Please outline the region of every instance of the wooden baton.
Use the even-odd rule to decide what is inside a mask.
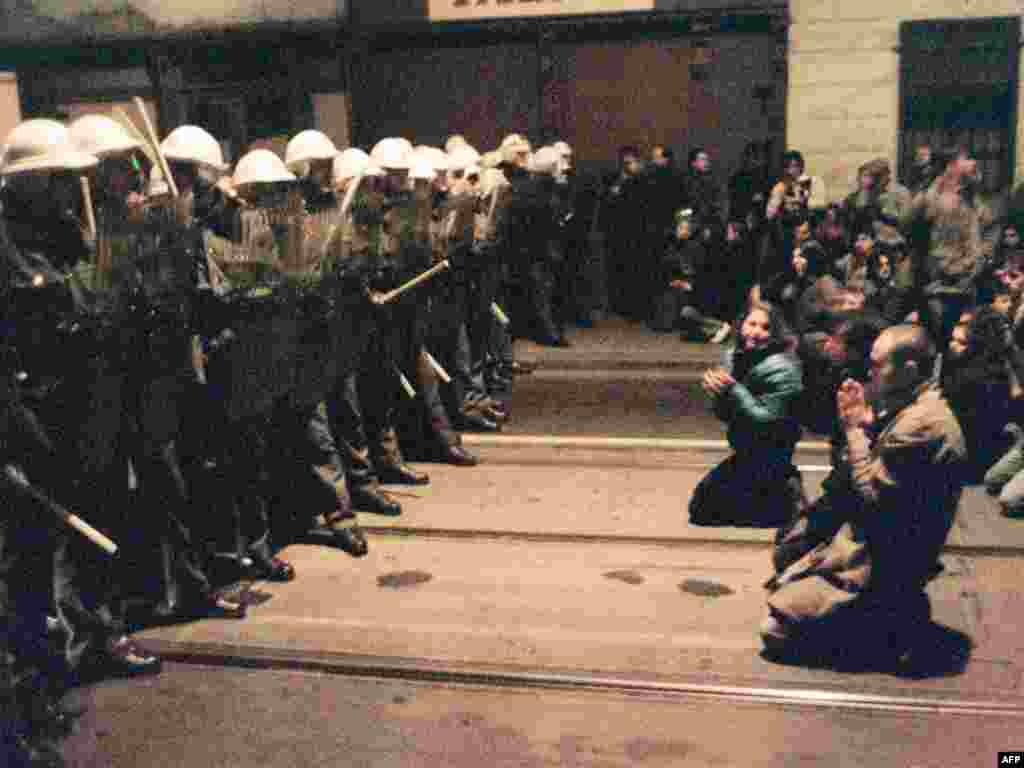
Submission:
[[[170,168],[160,146],[157,135],[153,127],[144,103],[141,97],[136,96],[133,100],[134,104],[141,114],[144,126],[171,193],[172,197],[177,198],[179,194],[176,184],[171,173]]]
[[[441,272],[449,268],[450,264],[448,260],[443,260],[433,267],[408,281],[402,285],[392,290],[382,294],[374,294],[373,300],[378,304],[385,304],[389,303],[407,291],[432,278]]]
[[[428,363],[434,370],[444,383],[449,384],[452,380],[450,376],[440,364],[430,353],[425,350],[421,351]]]
[[[508,326],[510,323],[510,319],[496,302],[492,302],[490,308],[492,313],[502,326]]]
[[[38,502],[51,509],[58,518],[67,525],[77,531],[111,556],[117,554],[118,548],[114,542],[81,518],[66,509],[44,493],[35,487],[18,471],[10,465],[6,465],[4,471],[5,477],[22,491]]]
[[[87,176],[83,175],[79,177],[81,191],[83,202],[83,209],[90,236],[94,241],[97,236],[97,228],[93,202],[91,194],[89,182]]]

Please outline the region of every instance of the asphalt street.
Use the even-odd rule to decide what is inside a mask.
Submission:
[[[996,752],[1020,746],[1021,720],[1014,717],[892,713],[652,696],[505,689],[356,678],[309,672],[244,669],[171,664],[159,679],[107,683],[83,693],[87,712],[65,749],[69,768],[197,768],[341,768],[627,768],[705,768],[735,766],[878,768],[971,768],[996,764]]]
[[[929,586],[934,623],[915,669],[816,667],[777,663],[761,656],[757,627],[764,614],[763,582],[770,572],[771,527],[693,527],[685,515],[688,498],[704,473],[729,452],[696,380],[722,349],[689,345],[617,321],[581,335],[568,351],[520,345],[522,356],[542,363],[537,373],[517,380],[510,403],[514,421],[503,434],[464,436],[484,462],[474,469],[422,464],[432,477],[429,487],[393,488],[405,511],[400,518],[361,517],[370,534],[370,554],[359,561],[328,547],[296,544],[283,551],[299,573],[291,584],[243,583],[252,605],[245,621],[207,620],[145,629],[136,636],[171,661],[158,679],[103,683],[77,692],[86,711],[65,748],[71,765],[80,766],[699,766],[971,766],[992,764],[998,751],[1017,748],[1024,703],[1024,644],[1016,628],[1024,608],[1018,560],[1024,552],[1024,522],[1005,519],[979,488],[968,491],[943,561],[946,571]],[[796,452],[808,492],[814,497],[828,468],[827,446],[811,435]]]

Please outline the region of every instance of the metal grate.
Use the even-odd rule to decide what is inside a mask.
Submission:
[[[924,142],[934,147],[962,144],[970,148],[981,169],[985,188],[991,192],[1006,191],[1012,184],[1017,105],[1017,89],[1020,19],[1015,18],[906,22],[901,25],[901,101],[900,168],[904,173],[912,162],[915,148]]]

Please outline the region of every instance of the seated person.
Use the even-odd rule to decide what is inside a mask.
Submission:
[[[836,511],[843,522],[834,535],[786,567],[769,582],[768,614],[760,630],[767,651],[780,655],[814,653],[832,658],[852,651],[877,660],[881,654],[899,658],[914,647],[915,632],[931,619],[925,586],[935,572],[939,556],[954,519],[962,489],[962,468],[966,455],[963,435],[953,412],[931,380],[937,350],[921,326],[900,325],[884,330],[871,349],[871,374],[867,386],[850,378],[840,386],[836,407],[847,445],[848,471],[844,481],[848,490]]]
[[[763,295],[766,300],[781,307],[787,322],[791,327],[799,331],[803,331],[807,323],[808,302],[812,301],[809,292],[823,273],[826,266],[827,258],[824,248],[815,240],[811,238],[810,221],[806,220],[794,230],[794,246],[789,264],[764,287]]]
[[[1010,355],[1013,342],[1009,321],[992,307],[982,307],[967,320],[956,325],[941,368],[940,387],[959,421],[965,438],[968,451],[968,480],[976,483],[1009,447],[1003,429],[1013,418],[1013,381]]]
[[[910,292],[901,286],[893,266],[897,259],[892,252],[892,246],[879,246],[872,254],[868,261],[864,289],[865,303],[866,307],[882,316],[891,324],[902,323],[910,311]]]
[[[662,258],[663,279],[667,289],[657,298],[652,325],[656,330],[672,330],[679,327],[683,341],[696,340],[720,343],[728,337],[732,327],[709,315],[708,306],[712,299],[707,269],[708,251],[703,239],[692,236],[702,229],[690,209],[683,209],[676,214],[676,229]]]
[[[867,275],[867,264],[875,249],[875,241],[872,233],[866,231],[857,234],[851,251],[835,265],[837,271],[833,275],[847,287],[863,289]]]

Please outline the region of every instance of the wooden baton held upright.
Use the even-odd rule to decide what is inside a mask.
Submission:
[[[89,182],[87,176],[83,175],[79,177],[81,192],[83,200],[83,209],[90,236],[94,241],[97,236],[97,227],[93,203]]]
[[[179,194],[176,184],[171,173],[170,168],[160,146],[156,133],[153,127],[143,101],[141,97],[136,97],[132,100],[142,117],[144,126],[149,140],[153,148],[169,188],[173,197],[177,198]]]

